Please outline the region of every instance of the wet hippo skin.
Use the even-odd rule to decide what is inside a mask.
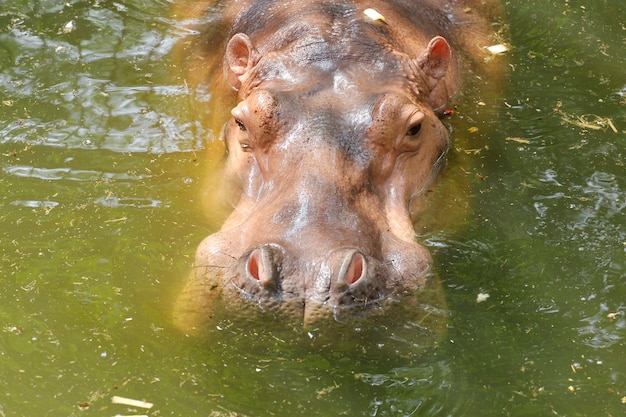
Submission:
[[[206,237],[198,247],[193,270],[176,304],[176,324],[189,333],[205,325],[217,307],[253,314],[257,309],[311,324],[323,318],[336,318],[383,308],[386,302],[401,302],[439,284],[429,271],[432,261],[428,251],[416,241],[410,211],[411,203],[426,191],[444,164],[450,134],[438,117],[461,83],[461,74],[483,66],[484,53],[478,45],[489,44],[488,3],[476,1],[411,1],[252,1],[228,2],[220,11],[221,21],[210,23],[226,29],[221,52],[224,80],[237,97],[223,132],[227,150],[222,181],[230,187],[234,208],[219,232]]]

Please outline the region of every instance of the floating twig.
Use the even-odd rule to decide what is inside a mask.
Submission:
[[[619,133],[617,129],[610,118],[606,117],[602,117],[597,115],[591,114],[586,114],[579,116],[561,111],[557,111],[562,115],[562,120],[567,123],[577,126],[584,129],[599,130],[609,128],[615,133]]]
[[[112,399],[112,403],[114,404],[118,404],[149,409],[153,407],[153,403],[145,402],[146,401],[132,399],[118,396],[113,396]]]

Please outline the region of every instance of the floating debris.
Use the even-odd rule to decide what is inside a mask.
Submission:
[[[117,396],[113,396],[112,399],[112,403],[114,404],[118,404],[149,409],[153,407],[153,404],[148,402]]]
[[[333,382],[334,385],[333,385],[316,391],[316,395],[317,399],[319,399],[325,395],[326,395],[335,389],[339,387],[339,383],[338,385],[334,380]]]
[[[617,311],[618,312],[612,312],[607,314],[607,318],[610,320],[614,320],[621,315],[621,312]]]
[[[576,373],[578,371],[583,369],[583,368],[581,364],[576,362],[570,365],[573,372]]]
[[[486,301],[490,296],[488,293],[479,293],[477,296],[476,302],[479,303]]]
[[[69,33],[73,32],[76,28],[74,21],[68,21],[63,27],[62,32],[66,34]]]
[[[494,55],[498,55],[503,54],[509,51],[509,47],[504,44],[495,44],[497,45],[492,45],[485,48],[489,52]]]
[[[522,144],[530,144],[530,141],[526,139],[524,139],[517,137],[508,137],[504,140],[509,141],[511,141]]]
[[[610,128],[614,133],[618,133],[617,129],[610,118],[600,116],[592,114],[586,114],[579,116],[573,114],[569,114],[558,109],[555,109],[555,111],[562,115],[562,120],[566,123],[574,125],[584,129],[599,130]]]
[[[372,20],[385,22],[385,20],[384,16],[374,9],[370,8],[366,9],[365,9],[363,13],[369,18]]]
[[[121,218],[109,219],[104,221],[104,223],[113,223],[120,222],[128,220],[128,218],[126,217],[119,217]]]

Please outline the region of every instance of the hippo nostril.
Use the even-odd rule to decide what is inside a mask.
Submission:
[[[265,276],[265,268],[263,264],[262,257],[262,251],[259,249],[255,249],[250,255],[248,261],[248,272],[250,276],[256,280],[261,280],[261,276]]]
[[[256,248],[249,254],[246,265],[246,269],[249,277],[257,281],[263,285],[268,285],[276,280],[279,268],[277,264],[278,260],[278,256],[274,248],[267,246],[263,246]]]
[[[343,264],[340,271],[339,278],[344,280],[349,285],[353,284],[366,275],[367,271],[367,265],[365,257],[361,253],[357,252],[352,252],[354,253],[348,255],[344,260]]]

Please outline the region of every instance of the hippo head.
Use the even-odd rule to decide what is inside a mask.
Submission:
[[[373,25],[364,25],[360,33],[337,36],[321,30],[267,36],[236,33],[228,42],[224,66],[227,80],[237,92],[240,100],[224,130],[228,151],[226,166],[241,188],[241,197],[220,231],[206,238],[198,247],[193,274],[179,301],[179,315],[190,316],[190,311],[207,313],[213,300],[221,299],[232,305],[252,304],[311,323],[321,317],[337,317],[345,312],[366,310],[400,294],[423,289],[432,260],[427,250],[416,242],[409,211],[410,201],[423,193],[440,166],[449,144],[448,133],[434,111],[446,104],[437,86],[446,74],[451,55],[448,43],[439,36],[425,41],[414,56],[393,47]]]

